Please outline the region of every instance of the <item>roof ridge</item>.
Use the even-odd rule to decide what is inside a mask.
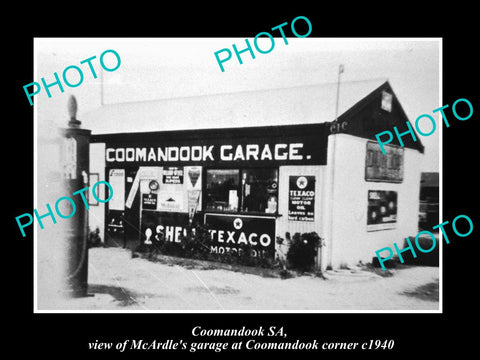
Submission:
[[[323,87],[337,85],[336,80],[335,82],[317,83],[271,88],[248,90],[241,90],[237,91],[213,93],[207,94],[176,97],[133,101],[126,101],[117,103],[105,104],[99,107],[86,112],[85,115],[97,111],[102,108],[116,106],[140,104],[167,101],[172,101],[186,99],[190,99],[206,97],[219,96],[231,95],[249,93],[283,90],[302,88]],[[341,81],[341,84],[367,83],[368,82],[379,82],[379,86],[388,81],[388,77],[378,77],[376,78]]]

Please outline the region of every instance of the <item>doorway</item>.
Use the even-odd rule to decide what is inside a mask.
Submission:
[[[138,168],[126,168],[124,169],[106,169],[106,178],[113,188],[118,191],[106,205],[105,212],[106,225],[105,228],[105,243],[107,246],[122,247],[134,250],[140,242],[140,198],[138,189],[136,190],[132,200],[126,207],[126,202],[134,184]]]

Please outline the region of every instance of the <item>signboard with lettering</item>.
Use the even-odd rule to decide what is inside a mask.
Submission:
[[[174,212],[185,212],[184,205],[184,200],[183,195],[184,195],[183,191],[158,191],[158,200],[159,204],[158,209],[159,211]]]
[[[367,231],[371,231],[391,229],[395,228],[397,220],[397,191],[369,190],[368,193],[367,226]]]
[[[288,208],[288,221],[300,221],[313,222],[314,220],[315,185],[315,176],[289,176],[289,185]]]
[[[116,210],[125,211],[125,169],[109,169],[109,176],[108,181],[114,190],[113,195],[108,204],[109,210]]]
[[[143,183],[145,188],[143,191],[144,192],[150,191],[147,189],[152,179],[158,179],[160,168],[151,166],[149,167],[139,167],[139,168],[134,179],[127,198],[125,204],[126,208],[131,208],[136,194],[139,188],[141,183]],[[127,180],[128,183],[128,177]]]
[[[187,236],[188,214],[170,213],[163,213],[148,211],[142,211],[141,236],[142,235],[143,239],[151,241],[153,243],[162,239],[166,241],[180,243],[181,241],[181,236]]]
[[[163,184],[183,184],[183,168],[177,167],[167,167],[163,168]]]
[[[156,210],[157,208],[157,194],[155,193],[150,193],[146,194],[142,194],[142,209],[147,210]]]
[[[257,131],[253,129],[251,134],[240,137],[233,135],[214,137],[210,135],[203,137],[199,135],[191,138],[179,137],[163,135],[159,133],[157,139],[140,139],[135,142],[133,133],[125,144],[117,141],[110,143],[107,139],[105,152],[106,166],[111,167],[132,164],[143,166],[150,166],[179,167],[186,166],[243,164],[244,165],[265,165],[275,163],[279,165],[326,165],[326,142],[319,141],[320,132],[288,132],[277,134],[279,130],[271,129],[272,136],[259,136]]]
[[[378,143],[370,141],[367,143],[365,173],[365,180],[369,181],[388,182],[399,183],[403,182],[404,154],[404,148],[390,145],[383,145],[387,154],[383,154]]]
[[[228,253],[237,254],[241,254],[248,249],[250,251],[249,255],[253,257],[260,257],[273,259],[275,251],[275,218],[254,216],[221,214],[204,214],[204,220],[208,225],[212,242],[209,249],[213,253],[224,254]],[[163,213],[148,211],[142,211],[142,220],[141,229],[142,239],[154,242],[162,239],[166,241],[180,243],[182,236],[187,236],[189,223],[188,214],[170,213]]]
[[[246,246],[250,248],[250,256],[257,257],[273,258],[275,251],[275,218],[261,217],[240,215],[218,214],[205,214],[205,222],[208,226],[212,241],[211,252],[220,254],[231,252],[235,254],[244,251],[242,248]]]

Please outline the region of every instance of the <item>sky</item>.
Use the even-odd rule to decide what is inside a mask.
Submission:
[[[242,55],[243,64],[239,64],[235,57],[224,63],[225,72],[221,71],[214,55],[216,51],[236,45],[240,49],[245,47],[245,38],[36,38],[34,42],[35,64],[34,81],[39,82],[43,76],[47,83],[54,82],[53,73],[57,72],[60,77],[66,67],[72,65],[78,66],[83,70],[84,80],[78,87],[72,88],[65,86],[62,94],[56,86],[51,88],[52,97],[48,98],[44,90],[34,97],[38,136],[48,135],[54,127],[64,127],[68,121],[67,100],[70,94],[75,95],[78,103],[78,119],[101,106],[103,90],[103,104],[110,104],[257,90],[337,82],[339,64],[345,65],[340,81],[349,81],[382,78],[388,79],[411,123],[422,114],[431,114],[440,125],[438,113],[432,115],[432,110],[441,106],[441,43],[439,39],[359,38],[308,38],[288,38],[288,45],[280,38],[276,38],[273,50],[267,54],[260,54],[255,51],[256,58],[252,59],[248,52]],[[100,74],[99,56],[107,49],[114,49],[121,57],[121,66],[113,72],[102,71],[103,87],[100,76],[94,79],[87,65],[80,65],[80,61],[97,55],[92,62],[97,73]],[[425,149],[423,171],[439,171],[439,141],[442,126],[437,126],[437,131],[429,137],[420,137]],[[114,56],[104,56],[108,67],[115,65]],[[266,49],[271,45],[266,37],[259,42],[260,47]],[[70,71],[71,82],[76,83],[75,71]],[[95,134],[95,124],[89,123],[89,127]],[[425,125],[422,129],[427,133],[429,128]]]

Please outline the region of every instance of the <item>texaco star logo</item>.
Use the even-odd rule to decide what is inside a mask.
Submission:
[[[308,182],[308,181],[305,176],[300,176],[297,180],[296,184],[299,189],[303,189],[307,186]]]
[[[236,218],[233,222],[233,224],[234,228],[238,230],[242,228],[243,224],[243,222],[240,218]]]

